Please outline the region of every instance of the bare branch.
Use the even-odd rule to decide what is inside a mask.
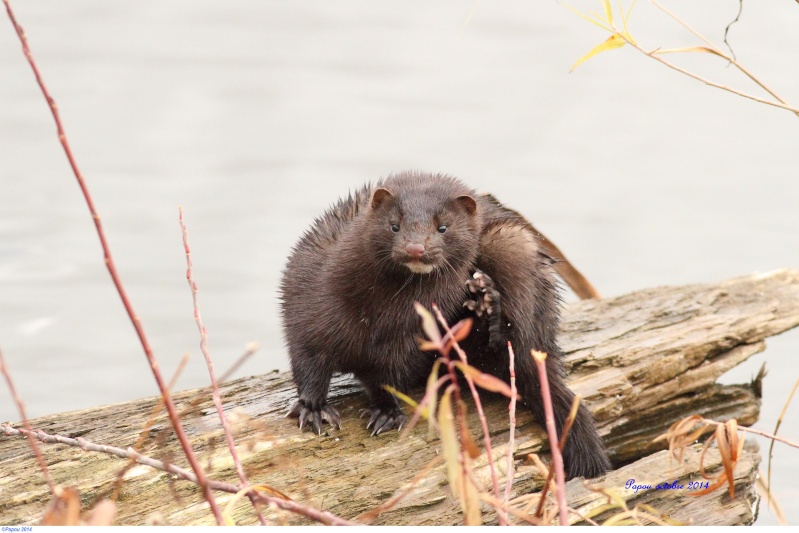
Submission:
[[[170,473],[184,480],[199,484],[199,478],[189,470],[141,454],[131,447],[125,449],[117,447],[94,443],[82,438],[72,438],[49,434],[39,430],[31,430],[14,428],[9,423],[1,423],[0,430],[7,436],[19,436],[32,437],[46,443],[55,443],[78,447],[86,451],[98,452],[116,456],[122,458],[134,459],[137,463]],[[282,509],[293,512],[327,525],[358,525],[360,524],[346,520],[326,511],[322,511],[291,500],[279,498],[258,492],[250,488],[250,494],[260,501],[267,504],[273,504]],[[243,488],[233,484],[207,479],[207,486],[212,489],[235,494]]]
[[[212,390],[212,398],[222,425],[228,449],[232,459],[238,476],[243,488],[249,487],[249,483],[237,453],[232,432],[223,408],[220,389],[215,375],[213,361],[208,350],[207,339],[207,331],[203,323],[198,304],[198,287],[192,276],[192,269],[191,254],[188,239],[188,231],[184,221],[182,207],[179,207],[179,220],[187,265],[186,276],[192,296],[194,316],[200,335],[200,346],[209,374]],[[262,525],[267,525],[254,497],[253,493],[249,493],[249,498]]]
[[[140,319],[132,307],[113,261],[102,226],[100,217],[95,207],[87,185],[72,153],[55,101],[48,91],[29,47],[26,35],[14,16],[9,0],[3,0],[8,15],[21,43],[24,55],[32,69],[37,82],[49,106],[56,125],[59,140],[79,185],[95,225],[96,230],[104,255],[105,264],[140,341],[159,389],[164,399],[170,419],[186,456],[197,475],[205,497],[218,523],[223,524],[223,518],[210,490],[207,486],[205,475],[192,449],[188,438],[183,429],[174,404],[162,376]]]
[[[22,399],[18,394],[14,385],[9,371],[3,355],[2,350],[0,350],[0,372],[4,377],[12,397],[16,405],[23,424],[28,431],[32,431]],[[28,441],[31,449],[35,455],[41,472],[51,492],[55,489],[49,473],[46,462],[36,441],[33,436],[27,435]]]

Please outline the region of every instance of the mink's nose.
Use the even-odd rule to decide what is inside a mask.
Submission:
[[[414,259],[418,259],[422,257],[425,253],[425,249],[424,245],[416,243],[410,243],[406,245],[406,252],[410,257]]]

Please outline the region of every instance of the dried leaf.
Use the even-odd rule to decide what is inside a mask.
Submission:
[[[417,342],[419,346],[422,351],[438,351],[443,348],[438,344],[433,342],[419,338],[418,337]]]
[[[447,468],[450,489],[455,497],[459,500],[465,516],[464,525],[481,525],[480,505],[477,491],[473,484],[464,475],[464,469],[468,468],[468,465],[461,465],[461,456],[455,429],[451,403],[452,385],[450,385],[445,392],[441,399],[439,408],[438,419],[440,429],[442,450]]]
[[[538,362],[545,362],[547,355],[545,352],[543,352],[535,350],[531,350],[531,357]]]
[[[454,423],[454,418],[452,413],[451,402],[452,386],[449,386],[443,395],[440,402],[438,416],[442,449],[447,469],[450,488],[454,496],[460,498],[462,493],[463,475],[462,469],[458,458],[459,452],[459,448]]]
[[[235,526],[236,524],[232,518],[231,514],[236,503],[242,498],[251,490],[255,490],[266,494],[269,496],[289,501],[293,501],[292,499],[278,490],[268,485],[255,485],[243,488],[233,495],[226,506],[222,514],[224,525],[229,526]]]
[[[706,442],[703,448],[700,458],[700,473],[704,479],[713,479],[704,472],[704,467],[703,462],[705,454],[711,442],[716,440],[724,471],[708,488],[691,493],[694,496],[700,496],[712,492],[726,483],[728,484],[728,490],[731,498],[734,497],[734,469],[738,461],[743,448],[744,440],[739,438],[737,430],[737,421],[733,419],[724,424],[718,424],[715,432]]]
[[[428,435],[432,435],[434,430],[434,422],[436,415],[438,392],[436,389],[436,385],[438,378],[439,369],[444,360],[439,358],[435,361],[431,372],[427,381],[425,397],[429,397]]]
[[[605,526],[618,526],[635,525],[639,525],[636,519],[634,519],[632,511],[624,511],[612,516],[605,521],[602,525]]]
[[[513,398],[513,393],[509,385],[497,377],[481,372],[475,368],[467,364],[457,361],[454,364],[466,377],[472,379],[476,385],[486,390],[504,395],[509,398]],[[519,399],[521,398],[517,393],[516,398]]]
[[[74,487],[65,487],[56,486],[53,492],[53,496],[44,512],[43,517],[39,525],[48,526],[74,526],[79,524],[81,504],[78,490]]]
[[[610,37],[595,47],[593,49],[583,56],[571,67],[570,72],[575,70],[579,65],[594,56],[602,52],[622,47],[626,44],[625,37],[632,41],[631,35],[627,34],[623,35],[618,33],[613,33]]]
[[[688,525],[687,523],[678,521],[670,518],[651,506],[646,504],[637,504],[634,509],[634,512],[641,517],[646,519],[658,525],[665,526],[671,525],[674,526],[679,526]]]
[[[93,526],[110,526],[112,524],[117,512],[117,507],[114,501],[106,500],[99,501],[89,513],[86,519],[86,525]]]
[[[730,439],[726,431],[726,425],[718,425],[715,432],[716,436],[717,447],[721,457],[721,461],[724,469],[724,475],[728,480],[732,480],[733,476],[732,472],[734,459]],[[733,483],[730,483],[729,489],[731,499],[734,495],[734,490]]]
[[[681,462],[686,448],[698,439],[701,435],[707,431],[709,425],[703,422],[701,415],[692,415],[673,424],[666,433],[655,438],[653,442],[665,439],[669,441],[669,450],[670,456]],[[694,429],[698,422],[700,426]]]
[[[456,323],[451,329],[452,336],[455,341],[460,342],[466,338],[470,333],[473,322],[473,318],[465,318]]]
[[[443,352],[448,355],[455,342],[460,342],[466,338],[470,332],[473,321],[471,318],[465,318],[454,325],[444,336],[442,340],[444,345]]]
[[[414,302],[414,307],[417,313],[422,318],[422,329],[429,340],[436,344],[437,347],[442,346],[441,338],[441,334],[434,317],[423,305],[418,302]]]
[[[626,501],[622,495],[614,489],[607,488],[603,488],[598,491],[607,497],[608,503],[617,507],[621,509],[627,509]]]
[[[466,407],[465,403],[461,400],[461,412],[464,414],[463,419],[460,420],[459,427],[461,439],[461,444],[468,454],[471,459],[477,458],[481,453],[479,448],[476,444],[470,432],[467,424]]]

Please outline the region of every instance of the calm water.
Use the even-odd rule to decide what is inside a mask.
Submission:
[[[185,207],[202,309],[218,371],[229,366],[252,340],[263,348],[239,374],[288,368],[279,325],[276,288],[287,251],[311,220],[347,189],[400,169],[450,172],[522,211],[561,246],[606,296],[655,285],[706,282],[783,267],[799,268],[798,118],[785,111],[751,103],[678,75],[628,48],[601,55],[568,74],[572,63],[607,36],[556,2],[381,2],[113,2],[13,2],[44,75],[58,103],[76,156],[95,197],[118,267],[166,374],[170,375],[185,351],[193,357],[178,386],[185,388],[206,385],[207,374],[199,352],[177,216],[179,204]],[[157,393],[146,362],[106,272],[92,223],[58,143],[52,122],[7,20],[0,29],[0,344],[32,416],[123,401]],[[799,11],[792,2],[745,5],[742,19],[730,32],[738,58],[790,102],[799,106],[799,84],[794,53],[799,47]],[[727,382],[746,382],[764,360],[769,368],[760,427],[769,430],[798,375],[799,330],[771,340],[767,351],[723,378]],[[647,48],[699,45],[697,40],[644,2],[631,17],[633,35]],[[719,40],[738,7],[733,1],[674,2],[668,5],[713,39]],[[799,450],[777,446],[774,484],[790,522],[799,523]],[[705,57],[672,58],[720,82],[758,91],[724,65]],[[799,439],[799,406],[794,406],[781,428],[786,438]],[[0,387],[0,419],[19,419],[5,387]],[[776,523],[763,508],[759,524]]]

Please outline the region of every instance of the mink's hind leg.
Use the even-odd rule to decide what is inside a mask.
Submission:
[[[398,404],[397,399],[380,385],[370,384],[374,378],[363,378],[356,373],[356,377],[363,383],[369,394],[371,405],[362,411],[361,418],[369,416],[369,420],[367,424],[366,428],[372,430],[371,436],[375,436],[392,429],[401,429],[407,420],[406,416]]]
[[[477,267],[493,281],[495,291],[501,295],[501,320],[489,315],[489,335],[485,335],[482,327],[475,329],[476,352],[482,356],[476,361],[482,368],[503,379],[507,374],[507,349],[504,345],[500,351],[498,344],[506,339],[512,343],[515,354],[516,383],[525,402],[541,425],[545,425],[545,419],[538,372],[530,353],[531,349],[547,353],[546,366],[557,431],[561,434],[575,394],[566,386],[562,352],[557,343],[559,324],[559,302],[556,282],[550,260],[541,252],[535,236],[525,225],[515,226],[507,221],[486,231],[482,239]],[[569,478],[582,476],[595,477],[609,470],[610,464],[602,441],[589,411],[581,405],[564,450],[564,462]]]
[[[327,396],[330,380],[332,376],[332,369],[327,362],[327,358],[323,353],[314,358],[309,357],[305,351],[296,350],[291,352],[291,363],[293,378],[298,390],[299,398],[286,415],[287,417],[298,418],[298,425],[301,430],[307,425],[313,428],[316,433],[321,435],[324,421],[341,430],[340,415],[336,409],[327,403]]]

